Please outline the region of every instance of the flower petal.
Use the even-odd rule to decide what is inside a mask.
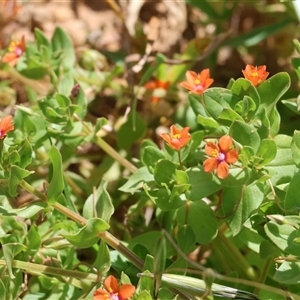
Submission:
[[[219,152],[219,148],[218,145],[214,144],[216,143],[211,142],[207,142],[207,144],[205,146],[205,151],[208,156],[215,156],[217,150],[218,153]]]
[[[221,152],[223,152],[225,154],[228,152],[231,147],[233,142],[231,137],[227,135],[222,136],[219,140],[219,145]]]
[[[180,85],[181,86],[186,89],[191,90],[189,91],[193,91],[193,84],[192,86],[189,82],[185,81],[183,82],[181,82]]]
[[[178,128],[174,125],[173,124],[170,128],[170,134],[172,138],[173,136],[179,134],[180,136],[181,132],[181,129]]]
[[[230,164],[231,164],[235,163],[238,159],[238,153],[236,149],[234,149],[230,150],[230,151],[226,153],[226,156],[225,161]]]
[[[180,149],[182,144],[180,140],[176,138],[173,138],[171,141],[170,145],[173,149],[178,150]]]
[[[164,139],[168,144],[171,144],[171,140],[170,135],[166,133],[162,133],[161,135],[160,133],[160,137]]]
[[[184,138],[189,137],[190,139],[190,136],[189,131],[190,127],[185,127],[181,130],[181,134],[180,132],[182,138]]]
[[[97,289],[96,291],[95,289],[93,296],[93,300],[105,300],[109,299],[109,293],[105,290],[101,289]]]
[[[203,163],[203,167],[205,172],[211,172],[215,170],[218,166],[219,163],[217,159],[215,158],[210,158],[206,159]]]
[[[16,65],[19,58],[17,57],[15,53],[6,53],[2,58],[2,62],[7,63],[11,66],[12,66],[12,67]]]
[[[24,34],[21,39],[20,46],[20,47],[22,51],[23,52],[24,52],[26,48],[25,38]]]
[[[193,71],[187,71],[185,75],[186,75],[187,80],[188,84],[189,82],[193,87],[195,83],[195,81],[198,77],[197,73]]]
[[[135,287],[133,285],[129,284],[123,284],[125,285],[121,285],[119,289],[119,294],[122,300],[126,300],[131,297],[134,293],[135,291]]]
[[[210,71],[209,69],[206,69],[202,70],[199,76],[200,81],[203,85],[206,81],[210,76]]]
[[[5,134],[10,131],[14,129],[14,125],[12,123],[12,116],[5,116],[7,117],[2,118],[0,122],[0,131],[2,131],[4,135]]]
[[[117,280],[114,276],[111,275],[107,277],[104,282],[104,286],[106,289],[106,290],[110,292],[111,290],[113,293],[117,293],[119,289],[118,285],[118,281]]]
[[[229,172],[229,168],[227,163],[224,161],[220,162],[217,168],[217,175],[220,179],[224,179],[228,176]]]
[[[204,86],[204,90],[206,90],[208,87],[209,89],[209,87],[214,81],[214,79],[210,78],[208,78],[205,82]]]

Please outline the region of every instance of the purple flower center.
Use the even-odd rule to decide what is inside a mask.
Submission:
[[[221,162],[225,160],[225,154],[221,152],[219,152],[217,157],[216,157],[219,162]]]
[[[19,58],[22,54],[23,50],[19,47],[15,47],[14,52]]]

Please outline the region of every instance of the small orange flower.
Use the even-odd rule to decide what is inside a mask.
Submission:
[[[26,37],[22,36],[21,42],[16,41],[12,41],[10,44],[8,48],[8,52],[2,57],[2,62],[7,63],[12,67],[16,65],[19,59],[22,55],[24,52],[26,47],[25,44],[25,38]]]
[[[148,90],[154,90],[160,88],[166,90],[169,88],[170,82],[168,81],[162,81],[158,79],[156,79],[151,81],[150,81],[145,84],[144,87]],[[151,99],[151,102],[156,103],[160,100],[160,97],[154,97],[154,95]]]
[[[3,139],[9,131],[10,131],[14,130],[14,126],[12,122],[12,116],[7,116],[3,118],[2,118],[0,122],[0,139]]]
[[[120,286],[118,284],[117,280],[114,276],[110,275],[105,279],[104,284],[105,289],[98,289],[94,292],[93,299],[94,300],[126,300],[130,298],[134,293],[135,292],[135,288],[133,285],[129,284],[124,284]]]
[[[266,66],[264,65],[257,67],[257,66],[255,67],[251,65],[246,65],[246,66],[245,70],[242,70],[244,77],[250,81],[255,87],[259,85],[265,81],[269,74],[269,72],[266,72]]]
[[[187,71],[186,74],[187,81],[181,82],[180,85],[181,86],[191,91],[192,93],[197,94],[202,94],[214,81],[210,76],[210,71],[209,69],[205,69],[199,74],[195,73],[197,72],[191,71]]]
[[[172,125],[170,128],[170,134],[164,133],[160,135],[167,143],[169,146],[175,150],[179,150],[184,147],[188,143],[191,138],[191,136],[188,131],[189,131],[190,127],[186,127],[181,130]]]
[[[232,149],[233,141],[231,137],[227,135],[220,137],[218,145],[212,142],[208,142],[205,147],[205,151],[207,155],[212,157],[205,160],[203,164],[204,170],[206,172],[213,172],[216,168],[217,172],[217,176],[221,179],[225,179],[229,173],[229,168],[228,164],[234,164],[238,159],[238,153],[236,149]]]

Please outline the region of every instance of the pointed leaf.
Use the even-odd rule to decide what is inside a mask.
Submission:
[[[51,161],[52,165],[52,177],[48,187],[47,193],[47,197],[49,202],[56,202],[58,198],[62,192],[64,187],[64,181],[63,177],[62,160],[61,155],[57,148],[53,145],[49,152],[49,157]]]
[[[87,220],[87,225],[80,229],[77,233],[72,235],[70,234],[62,234],[63,238],[64,237],[71,243],[75,246],[81,248],[88,248],[94,245],[99,239],[99,234],[109,229],[110,226],[104,221],[101,219],[95,218]]]

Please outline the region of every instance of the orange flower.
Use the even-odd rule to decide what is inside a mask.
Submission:
[[[197,94],[202,94],[214,81],[210,76],[210,71],[209,69],[205,69],[199,74],[195,73],[197,72],[191,71],[187,71],[186,74],[187,81],[181,82],[180,85],[181,86],[191,91],[192,93]]]
[[[251,65],[246,65],[246,66],[245,70],[242,70],[244,77],[250,81],[255,87],[259,85],[265,81],[269,74],[269,72],[266,72],[266,66],[264,65],[257,67],[257,66],[255,67]]]
[[[162,81],[158,79],[156,79],[151,81],[150,81],[144,85],[145,88],[149,90],[152,90],[160,88],[166,90],[168,89],[170,84],[169,81]],[[156,103],[160,100],[160,97],[154,97],[154,95],[151,99],[151,102]]]
[[[25,38],[26,37],[22,36],[21,42],[16,41],[12,41],[10,44],[8,48],[8,52],[2,57],[2,62],[7,63],[12,67],[16,65],[19,59],[22,55],[24,52],[26,47],[25,44]]]
[[[232,149],[233,141],[231,137],[227,135],[220,137],[218,145],[212,142],[208,142],[205,147],[205,151],[207,155],[212,157],[205,160],[203,164],[204,170],[206,172],[212,172],[217,168],[217,175],[220,179],[224,179],[228,176],[229,172],[229,168],[228,164],[234,164],[238,159],[238,153],[236,149]]]
[[[130,298],[134,293],[135,292],[135,288],[133,285],[129,284],[124,284],[120,286],[118,284],[117,280],[114,276],[110,275],[105,279],[104,284],[105,289],[98,289],[94,292],[93,299],[94,300],[126,300]]]
[[[2,118],[0,122],[0,139],[3,139],[9,131],[15,130],[14,129],[14,125],[12,123],[12,116],[7,116],[3,118]]]
[[[188,143],[191,138],[191,136],[188,131],[189,131],[189,127],[186,127],[181,130],[172,125],[170,128],[170,134],[164,133],[160,135],[167,143],[169,146],[175,150],[180,150],[180,148],[183,148]]]

